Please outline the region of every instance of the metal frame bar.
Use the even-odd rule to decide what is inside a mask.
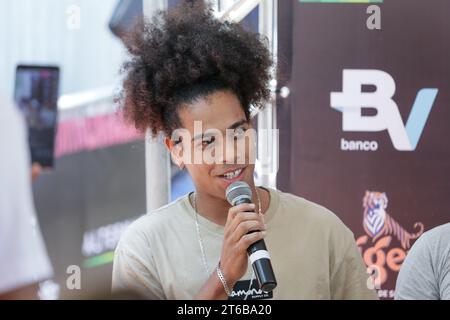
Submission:
[[[166,204],[170,201],[171,180],[170,167],[170,155],[163,143],[162,136],[153,139],[149,131],[147,131],[145,139],[145,154],[146,204],[147,213]],[[143,5],[143,9],[145,17],[150,17],[154,14],[156,10],[162,9],[166,9],[168,5],[166,0],[144,0]]]
[[[257,115],[258,127],[258,146],[256,171],[258,179],[257,184],[276,188],[276,179],[279,163],[279,145],[277,125],[276,102],[276,96],[274,93],[272,98]],[[276,63],[278,39],[277,32],[277,14],[278,0],[241,0],[235,2],[227,9],[216,14],[219,19],[223,21],[228,20],[228,21],[239,22],[243,20],[255,7],[259,5],[259,33],[264,36],[269,40],[269,48],[272,53]],[[276,88],[276,65],[272,71],[272,76],[271,87],[274,92]],[[234,2],[231,0],[217,0],[215,4]]]

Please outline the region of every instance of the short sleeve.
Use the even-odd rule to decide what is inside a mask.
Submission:
[[[166,298],[160,282],[157,270],[151,252],[151,248],[141,240],[139,240],[139,236],[133,233],[134,230],[126,230],[128,231],[121,239],[115,251],[113,266],[112,283],[112,289],[113,293],[120,292],[129,292],[138,294],[148,299],[155,300],[162,300]],[[141,252],[145,250],[145,255]]]
[[[374,289],[368,289],[368,282],[369,276],[362,258],[354,240],[353,233],[348,229],[346,227],[340,236],[333,240],[341,242],[336,244],[335,254],[337,263],[331,273],[331,299],[344,300],[378,300],[378,297]]]
[[[439,299],[439,290],[433,267],[433,261],[427,242],[427,234],[423,234],[414,244],[403,263],[398,276],[396,285],[395,296],[395,300],[435,300]]]

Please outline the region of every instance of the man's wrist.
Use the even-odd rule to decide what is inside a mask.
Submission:
[[[230,287],[230,283],[228,282],[226,277],[221,267],[220,260],[218,264],[216,267],[216,272],[217,276],[221,283],[224,290],[228,297],[229,296],[230,296],[232,292],[232,287]]]

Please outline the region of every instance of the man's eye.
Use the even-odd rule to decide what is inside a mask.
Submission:
[[[206,146],[210,145],[215,141],[215,137],[213,136],[211,137],[210,137],[206,139],[202,140],[202,146],[206,147]]]

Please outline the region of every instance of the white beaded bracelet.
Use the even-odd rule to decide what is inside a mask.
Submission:
[[[216,271],[219,278],[222,283],[222,284],[227,295],[228,296],[232,295],[231,294],[231,292],[229,288],[225,278],[220,268],[220,260],[216,268]]]

